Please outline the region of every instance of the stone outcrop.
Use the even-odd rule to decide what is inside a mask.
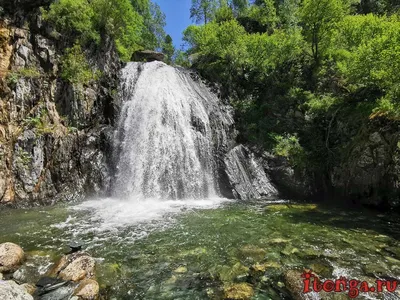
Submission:
[[[24,260],[24,252],[22,248],[17,245],[16,244],[7,242],[7,243],[0,244],[0,273],[7,272],[12,272],[16,270],[21,265]]]
[[[111,142],[114,122],[118,113],[118,105],[114,95],[118,84],[118,72],[121,66],[113,44],[106,38],[97,50],[86,49],[85,53],[92,68],[101,72],[101,78],[86,85],[74,84],[60,79],[60,58],[66,45],[55,38],[45,23],[41,21],[39,7],[50,1],[27,1],[26,6],[11,0],[5,7],[6,17],[0,20],[0,204],[8,204],[14,206],[27,206],[52,204],[59,201],[72,201],[81,199],[88,195],[96,195],[107,191],[110,179]]]
[[[262,158],[257,158],[249,149],[242,145],[238,145],[227,153],[225,160],[226,170],[229,180],[233,188],[236,197],[244,200],[251,199],[258,199],[264,197],[276,196],[278,192],[270,182],[270,180],[266,174],[262,162]]]
[[[159,61],[163,61],[165,57],[166,56],[162,53],[154,51],[148,50],[143,50],[141,51],[137,51],[133,54],[132,59],[132,61],[146,62]]]
[[[372,121],[368,125],[358,137],[356,143],[349,142],[345,150],[347,154],[333,167],[330,173],[330,180],[336,196],[348,199],[354,202],[376,207],[387,208],[400,207],[400,135],[399,126],[392,122],[377,119]]]

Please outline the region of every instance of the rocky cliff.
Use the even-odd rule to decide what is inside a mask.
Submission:
[[[68,201],[88,195],[93,195],[106,188],[110,179],[110,171],[106,162],[110,158],[112,127],[118,108],[114,97],[118,82],[118,71],[121,66],[111,42],[104,42],[100,45],[84,51],[91,67],[101,72],[101,78],[86,85],[69,83],[60,78],[60,56],[65,45],[62,40],[51,35],[52,30],[41,21],[39,6],[46,5],[46,1],[26,1],[22,4],[16,1],[0,4],[3,8],[3,16],[0,21],[0,204],[25,205],[47,204],[57,201]]]

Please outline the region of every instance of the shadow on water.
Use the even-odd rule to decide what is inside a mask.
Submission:
[[[400,240],[400,214],[393,212],[387,212],[383,213],[363,207],[357,206],[343,206],[339,207],[326,204],[318,204],[318,210],[304,210],[306,211],[292,210],[288,211],[286,215],[293,223],[310,223],[321,227],[324,226],[339,228],[347,230],[365,230],[374,231],[380,234],[389,236],[397,240]],[[292,205],[287,204],[289,208]]]

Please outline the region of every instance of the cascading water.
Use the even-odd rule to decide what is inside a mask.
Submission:
[[[169,213],[174,213],[190,207],[215,207],[229,198],[256,199],[277,193],[264,172],[262,165],[247,148],[235,143],[236,134],[230,106],[224,105],[196,75],[187,70],[172,67],[160,62],[143,63],[131,62],[122,70],[119,97],[122,105],[114,139],[114,159],[116,172],[112,184],[112,197],[105,199],[92,199],[81,204],[76,208],[91,212],[88,227],[92,231],[106,231],[161,218]]]
[[[212,98],[193,89],[190,76],[161,62],[146,63],[130,63],[123,69],[121,78],[122,84],[120,94],[123,104],[115,142],[118,155],[117,172],[113,190],[115,196],[126,198],[197,199],[216,196],[214,177],[213,135],[211,130],[206,101],[217,101]]]

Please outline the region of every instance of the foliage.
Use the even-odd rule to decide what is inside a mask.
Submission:
[[[35,67],[29,67],[25,68],[22,68],[12,72],[8,73],[6,78],[8,85],[13,86],[17,83],[20,78],[36,78],[40,77],[41,74],[40,73]]]
[[[42,10],[43,19],[50,22],[55,25],[56,30],[61,31],[66,38],[77,37],[85,41],[88,39],[98,41],[99,39],[99,34],[95,30],[93,21],[94,13],[93,7],[88,4],[87,0],[61,0],[54,2],[50,5],[49,10]]]
[[[24,123],[29,127],[34,128],[39,135],[47,134],[53,132],[56,126],[50,122],[47,109],[43,107],[39,110],[33,115],[27,118],[26,119]]]
[[[64,56],[62,58],[62,63],[61,76],[64,80],[74,84],[88,84],[92,80],[97,80],[101,74],[99,72],[95,72],[91,69],[81,48],[80,44],[76,44],[71,48],[66,49]]]
[[[189,68],[191,65],[190,61],[186,52],[181,50],[179,50],[175,52],[174,61],[175,65],[181,66],[187,68]]]
[[[114,39],[119,53],[122,59],[126,61],[130,60],[132,53],[140,48],[141,38],[141,33],[143,30],[143,19],[138,12],[134,10],[129,0],[114,0],[110,1],[106,0],[94,0],[92,4],[94,11],[94,18],[96,26],[100,32],[105,32]]]
[[[153,3],[149,0],[61,0],[52,3],[48,10],[42,9],[43,19],[54,25],[56,29],[61,35],[53,34],[54,37],[62,35],[64,41],[70,41],[73,45],[77,40],[83,47],[89,42],[99,43],[106,35],[111,37],[114,41],[120,56],[125,61],[130,60],[132,53],[137,50],[144,48],[155,49],[161,48],[165,33],[163,28],[165,25],[165,16],[161,11],[158,5]]]
[[[215,12],[218,8],[218,4],[216,0],[192,0],[192,4],[190,10],[190,17],[197,23],[201,23],[206,24],[211,21],[214,17]]]
[[[380,8],[372,8],[373,14],[365,14],[367,1],[361,1],[345,0],[288,0],[278,1],[257,0],[247,3],[241,11],[236,11],[231,1],[220,2],[213,15],[209,15],[207,24],[189,26],[184,32],[184,40],[188,48],[187,52],[194,67],[205,77],[220,84],[223,96],[229,99],[236,112],[236,122],[240,133],[238,141],[252,143],[277,154],[289,157],[289,161],[298,168],[303,168],[324,180],[328,180],[330,170],[349,158],[346,154],[354,145],[353,141],[362,138],[362,134],[375,118],[393,123],[400,120],[400,25],[399,16],[393,13],[396,9],[391,0],[379,0],[375,2]]]
[[[173,44],[172,39],[170,35],[167,35],[163,44],[163,48],[162,51],[165,55],[165,61],[169,64],[171,64],[175,51],[174,45]]]
[[[320,53],[327,49],[329,47],[330,35],[332,30],[336,28],[338,21],[339,23],[350,10],[349,3],[345,0],[304,0],[300,11],[302,24],[305,30],[305,37],[311,44],[312,55],[316,64],[318,64],[320,60]]]
[[[300,144],[298,137],[294,135],[287,134],[283,136],[279,135],[275,136],[276,144],[274,151],[275,154],[281,156],[286,157],[293,166],[303,168],[305,161],[304,162],[305,155],[304,150]]]

